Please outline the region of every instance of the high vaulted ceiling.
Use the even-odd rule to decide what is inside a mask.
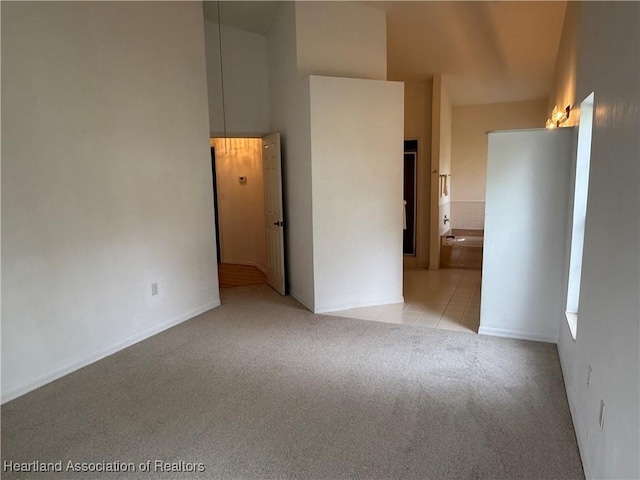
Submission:
[[[268,33],[281,1],[270,1],[236,0],[234,1],[220,1],[220,17],[223,24],[235,27],[263,35]],[[203,2],[205,18],[214,22],[218,21],[218,1],[205,0]]]
[[[445,74],[451,99],[457,105],[522,101],[547,97],[550,91],[566,5],[565,1],[363,1],[359,3],[387,12],[387,48],[388,78],[392,80],[413,81],[425,80],[436,74]],[[281,2],[261,1],[223,1],[220,6],[222,23],[266,35]],[[217,1],[205,1],[205,17],[217,22]]]
[[[388,76],[390,80],[424,80],[436,74],[446,74],[450,95],[454,105],[492,103],[538,99],[549,95],[566,6],[564,1],[538,2],[510,1],[454,1],[444,2],[417,1],[393,2],[366,2],[370,6],[386,10],[387,17]]]

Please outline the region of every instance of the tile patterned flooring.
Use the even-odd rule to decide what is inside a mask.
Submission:
[[[356,308],[337,312],[326,313],[329,315],[392,323],[416,325],[439,329],[477,333],[480,321],[480,298],[481,272],[476,270],[444,269],[433,271],[416,269],[404,271],[404,303],[371,307]]]

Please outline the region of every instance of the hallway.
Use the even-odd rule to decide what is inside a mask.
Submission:
[[[444,330],[477,333],[480,321],[480,298],[481,272],[476,270],[442,269],[436,271],[416,270],[405,270],[403,292],[405,303],[399,304],[357,308],[336,312],[326,313],[329,315],[392,323],[415,325]]]
[[[218,263],[218,276],[220,288],[225,288],[264,284],[268,283],[266,275],[254,266],[246,265],[240,265],[225,263]]]

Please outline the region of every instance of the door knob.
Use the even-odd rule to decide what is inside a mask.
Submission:
[[[278,226],[283,226],[283,222],[281,221],[276,221],[278,222],[274,222],[273,225]]]

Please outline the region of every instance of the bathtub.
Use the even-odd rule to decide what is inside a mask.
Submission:
[[[441,268],[456,268],[478,270],[482,269],[483,242],[484,234],[484,230],[472,230],[454,229],[441,236],[440,263]]]

